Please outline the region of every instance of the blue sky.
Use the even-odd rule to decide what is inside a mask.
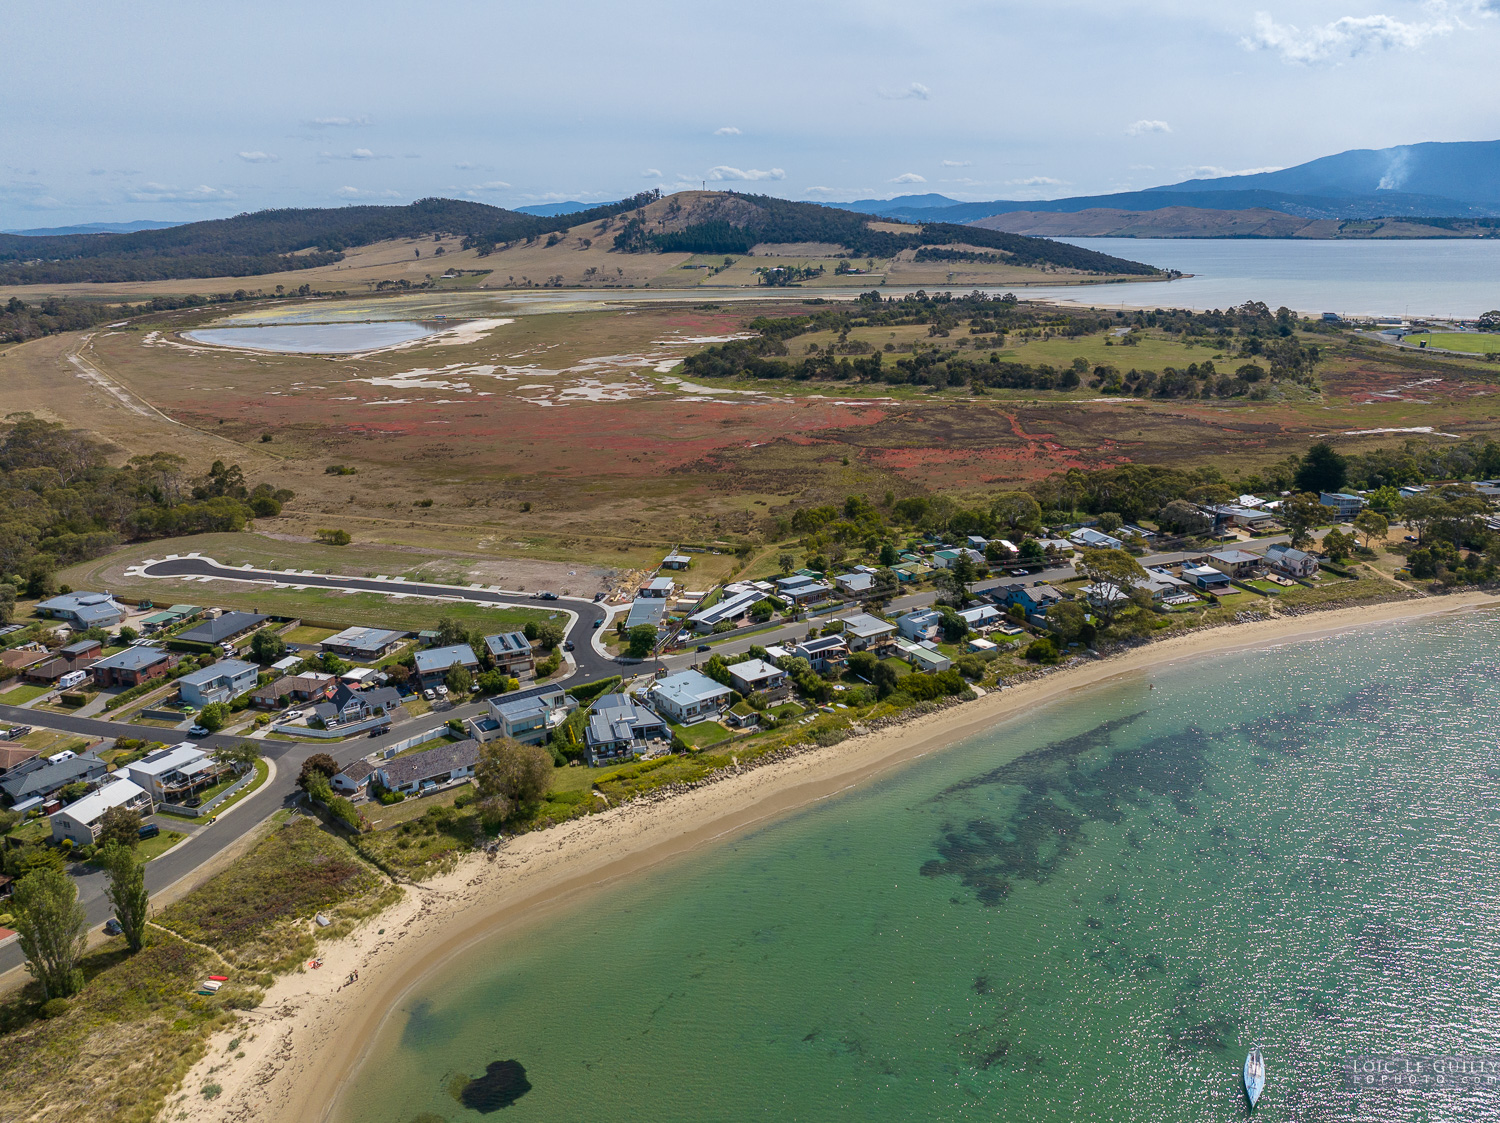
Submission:
[[[562,2],[295,3],[6,1],[0,8],[0,229],[108,220],[208,218],[274,206],[324,206],[448,195],[510,206],[563,199],[608,200],[645,188],[712,184],[797,198],[836,200],[935,191],[960,199],[1043,198],[1141,188],[1201,176],[1290,165],[1346,149],[1428,141],[1500,139],[1493,63],[1500,44],[1500,0],[1266,0],[1244,4],[1196,0],[882,0]]]

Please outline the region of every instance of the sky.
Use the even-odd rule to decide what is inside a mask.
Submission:
[[[335,3],[7,0],[0,7],[0,230],[101,221],[203,219],[274,207],[406,202],[429,196],[469,198],[507,207],[561,200],[608,201],[648,188],[716,186],[826,202],[936,192],[961,200],[1034,199],[1138,189],[1195,178],[1282,167],[1345,150],[1430,141],[1500,139],[1494,60],[1500,47],[1500,0],[905,0],[634,1],[524,0]]]

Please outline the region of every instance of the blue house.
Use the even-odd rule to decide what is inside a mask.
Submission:
[[[201,707],[211,703],[227,702],[241,694],[254,689],[258,683],[259,667],[255,664],[233,659],[225,659],[184,676],[178,680],[179,696],[183,702],[196,707]]]

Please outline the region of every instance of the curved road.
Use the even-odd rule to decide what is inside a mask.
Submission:
[[[412,595],[474,603],[543,610],[555,606],[575,614],[579,627],[568,626],[569,636],[577,647],[571,654],[582,681],[591,681],[621,673],[621,665],[592,647],[594,620],[607,620],[608,612],[604,606],[581,598],[563,597],[550,603],[519,593],[508,593],[485,588],[413,582],[399,580],[288,572],[226,566],[207,558],[188,556],[144,563],[135,571],[148,578],[201,577],[265,584],[274,586],[343,589],[389,595]]]

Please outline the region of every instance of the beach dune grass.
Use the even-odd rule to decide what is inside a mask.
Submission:
[[[356,858],[348,846],[308,819],[302,817],[275,827],[230,868],[156,915],[142,952],[130,956],[121,937],[109,940],[83,958],[84,990],[43,1015],[39,989],[33,982],[0,998],[0,1118],[62,1123],[89,1120],[150,1123],[202,1052],[209,1032],[232,1021],[234,1010],[255,1008],[274,971],[294,969],[317,946],[308,921],[315,910],[330,914],[336,923],[318,933],[326,938],[347,932],[354,922],[393,902],[401,892]],[[195,993],[209,973],[229,974],[232,981],[211,997]]]
[[[305,922],[317,912],[352,922],[393,899],[383,877],[360,860],[348,844],[319,827],[313,820],[301,816],[268,834],[248,855],[184,899],[167,907],[157,918],[162,926],[188,940],[213,946],[235,967],[254,972],[280,972],[292,970],[312,953],[316,943]]]

